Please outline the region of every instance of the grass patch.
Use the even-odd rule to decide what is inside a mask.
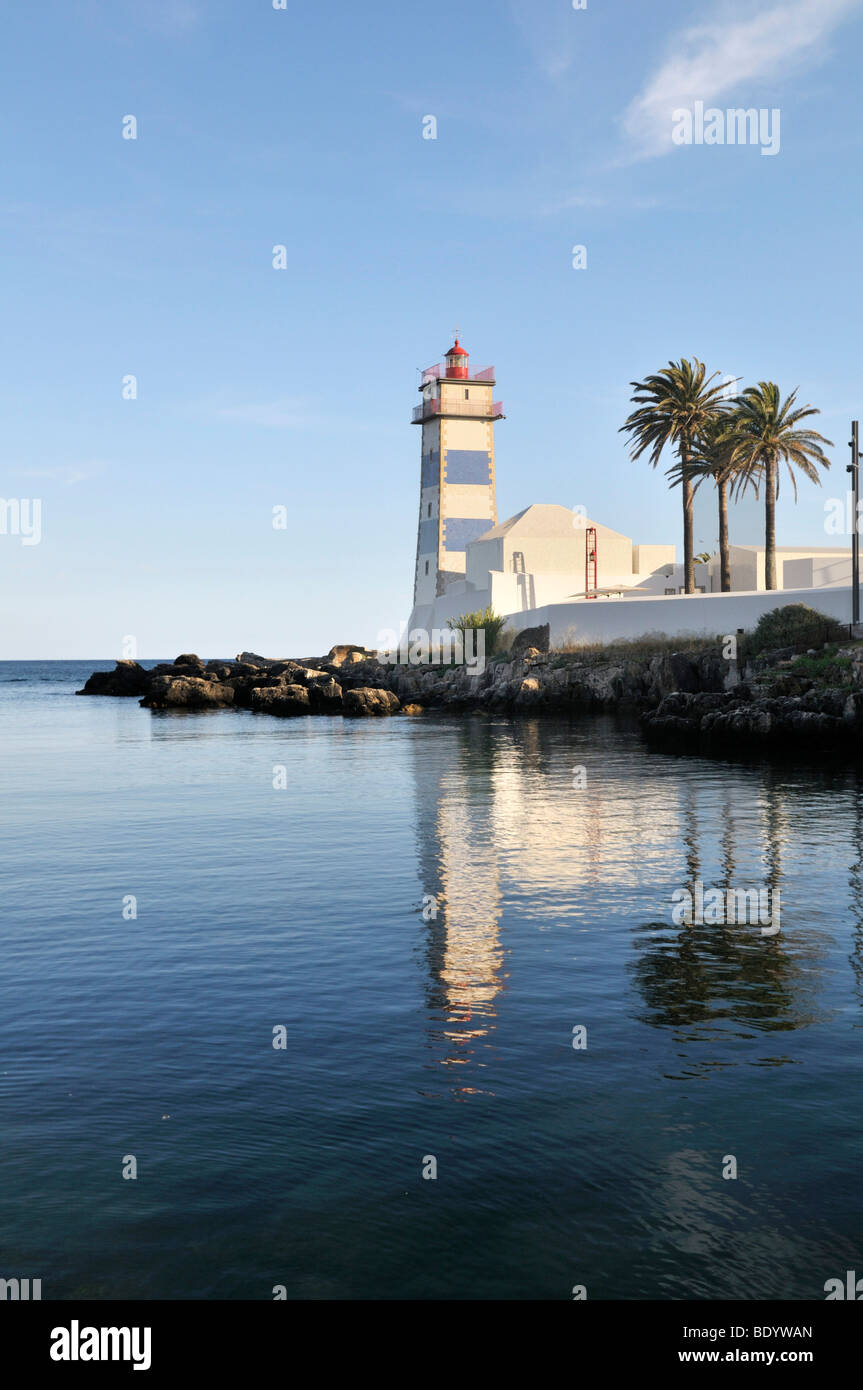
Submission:
[[[853,663],[851,657],[838,654],[836,646],[827,646],[816,656],[801,655],[794,660],[788,669],[790,673],[796,676],[804,676],[826,685],[839,685],[850,684],[850,676]]]
[[[721,650],[723,638],[719,636],[711,637],[681,635],[670,637],[655,632],[628,639],[620,639],[608,643],[596,642],[585,644],[566,643],[555,649],[555,656],[576,657],[586,660],[599,661],[615,661],[648,660],[655,656],[676,653],[695,655]]]

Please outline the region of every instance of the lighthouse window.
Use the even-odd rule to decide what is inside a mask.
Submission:
[[[469,399],[469,389],[465,388],[465,399]]]
[[[431,502],[430,504],[429,502],[427,511],[427,515],[430,519],[432,510],[431,506]]]
[[[428,575],[429,571],[429,562],[430,561],[426,560],[425,565],[425,574]]]

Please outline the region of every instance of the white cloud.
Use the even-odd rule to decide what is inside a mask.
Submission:
[[[716,19],[678,34],[668,58],[626,110],[622,122],[634,158],[648,158],[671,151],[672,112],[677,108],[691,107],[697,99],[710,104],[748,83],[768,79],[824,58],[824,40],[852,12],[859,9],[863,0],[781,0],[753,15],[734,21]]]
[[[104,470],[107,465],[99,461],[92,461],[81,466],[67,465],[44,468],[23,467],[7,469],[10,476],[61,482],[66,485],[73,485],[88,480]]]

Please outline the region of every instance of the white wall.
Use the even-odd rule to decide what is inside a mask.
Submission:
[[[634,573],[645,575],[654,573],[661,568],[676,565],[676,546],[660,544],[632,544],[632,567]]]
[[[629,594],[634,598],[642,594],[653,596],[665,596],[665,589],[669,588],[678,591],[685,588],[685,573],[684,566],[675,564],[670,575],[666,573],[667,565],[653,573],[636,575],[630,582],[638,585],[638,593]],[[718,582],[713,584],[710,563],[697,563],[694,567],[695,586],[703,586],[705,593],[710,593],[713,588],[719,588]]]
[[[778,578],[783,587],[816,587],[822,585],[851,584],[851,551],[836,547],[819,549],[803,548],[795,551],[785,547],[777,554]],[[810,569],[801,568],[801,561],[810,561]]]
[[[564,576],[571,590],[583,590],[586,554],[586,529],[573,529],[569,535],[529,536],[515,529],[504,536],[503,569],[509,572],[516,571],[515,554],[520,556],[519,567],[528,573]],[[598,534],[599,586],[632,582],[633,552],[631,540],[611,532],[607,535]]]
[[[733,545],[729,546],[730,573],[732,590],[748,592],[763,588],[765,580],[763,551],[748,550]]]
[[[547,604],[532,611],[511,614],[509,625],[516,630],[549,622],[551,645],[578,644],[633,638],[650,634],[712,636],[734,633],[739,628],[752,630],[763,613],[791,603],[801,603],[848,624],[851,620],[851,588],[842,587],[686,596],[674,596],[637,600],[585,600],[564,604]]]
[[[489,571],[501,571],[503,567],[503,539],[499,537],[491,540],[479,540],[468,543],[466,553],[466,575],[469,581],[475,585],[484,587],[489,584]]]
[[[837,558],[811,556],[786,560],[783,566],[783,582],[790,587],[819,587],[848,586],[852,581],[852,561],[850,556]]]

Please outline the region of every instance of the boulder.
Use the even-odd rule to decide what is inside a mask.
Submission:
[[[308,697],[313,712],[324,714],[337,714],[342,712],[343,695],[342,688],[332,676],[324,675],[324,677],[309,682],[307,689]]]
[[[253,692],[265,681],[262,672],[256,671],[255,673],[241,676],[233,675],[226,682],[234,691],[234,704],[242,709],[251,707]]]
[[[176,663],[163,672],[173,679],[186,678],[210,680],[216,678],[208,675],[206,669],[203,665],[185,664],[178,664]]]
[[[234,703],[235,692],[231,686],[223,683],[185,676],[176,678],[166,675],[158,675],[151,681],[149,690],[140,703],[146,708],[161,709],[187,708],[191,709],[223,707]]]
[[[343,699],[343,712],[345,716],[354,717],[383,716],[395,714],[400,708],[398,697],[391,691],[366,687],[345,692]]]
[[[282,679],[286,683],[302,683],[301,676],[305,668],[300,664],[292,660],[285,660],[271,663],[265,668],[269,677]]]
[[[273,659],[263,657],[251,652],[244,651],[239,653],[236,658],[237,662],[243,665],[264,669],[276,663]]]
[[[75,693],[81,695],[97,695],[131,697],[140,697],[147,692],[152,675],[138,663],[131,660],[119,660],[113,672],[94,672],[87,680],[84,687]]]
[[[718,736],[731,736],[731,741],[738,743],[753,740],[762,741],[775,732],[773,717],[769,710],[751,707],[735,708],[727,712],[715,712],[704,715],[700,723],[700,731],[714,738]]]
[[[422,705],[415,703],[409,703],[401,706],[400,712],[404,715],[413,716],[424,714],[424,708]]]
[[[369,659],[376,654],[368,651],[363,647],[353,644],[343,644],[332,647],[324,659],[324,664],[339,667],[343,665],[349,665]]]
[[[195,654],[187,654],[180,654],[174,661],[174,666],[190,666],[203,668],[204,664],[200,657]]]
[[[672,689],[683,692],[694,693],[702,689],[700,674],[697,664],[689,657],[682,653],[670,653],[667,662]]]
[[[540,653],[549,653],[550,624],[545,624],[524,629],[516,634],[510,650],[510,660],[516,660],[522,657],[528,649],[534,648]]]
[[[538,703],[542,696],[542,688],[539,679],[535,677],[527,677],[517,684],[516,704],[521,705]]]
[[[307,715],[311,713],[311,706],[308,689],[297,684],[279,684],[252,689],[250,705],[254,711],[284,717]]]

